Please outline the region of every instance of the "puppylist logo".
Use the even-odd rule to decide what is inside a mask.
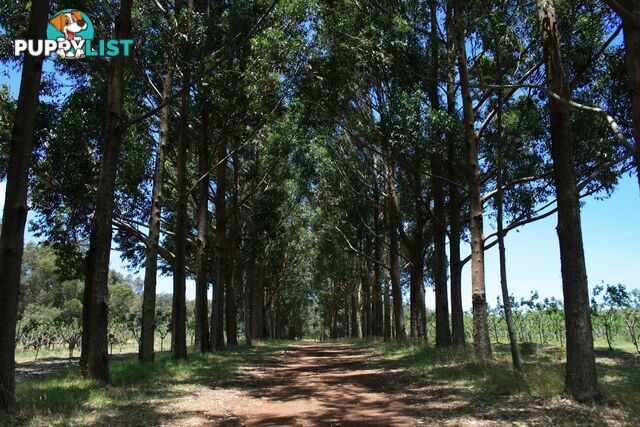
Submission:
[[[61,59],[78,59],[88,57],[111,57],[120,55],[129,56],[133,40],[128,39],[114,40],[94,40],[94,27],[89,17],[83,11],[72,9],[66,9],[58,12],[50,18],[47,28],[47,40],[14,40],[14,55],[18,56],[23,53],[27,53],[33,56],[48,56],[54,53]]]

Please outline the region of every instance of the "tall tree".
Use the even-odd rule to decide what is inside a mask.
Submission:
[[[503,178],[504,172],[502,126],[502,90],[498,89],[496,95],[497,123],[496,139],[497,153],[496,180],[497,192],[495,201],[497,212],[497,234],[499,250],[499,257],[500,279],[504,314],[508,332],[513,365],[516,372],[522,372],[522,364],[517,339],[511,307],[511,303],[507,280],[506,261],[506,249],[504,239],[504,205]],[[494,52],[497,70],[496,83],[501,86],[501,68],[500,37],[498,36],[495,41],[495,52]]]
[[[15,404],[15,339],[19,292],[24,240],[24,231],[27,213],[28,178],[33,146],[34,127],[38,103],[43,61],[45,57],[24,54],[20,88],[11,135],[9,158],[6,180],[6,188],[0,241],[0,412],[12,409]],[[48,0],[32,0],[26,39],[31,40],[43,39],[45,34],[49,4]]]
[[[451,335],[449,323],[449,316],[447,282],[446,235],[445,197],[443,178],[444,174],[444,153],[437,152],[432,155],[430,164],[432,177],[431,182],[434,204],[433,214],[434,224],[434,238],[433,271],[435,292],[436,330],[436,347],[448,347],[451,343]],[[436,3],[432,2],[430,6],[431,30],[431,76],[438,76],[440,46]],[[438,90],[437,80],[434,79],[429,86],[429,97],[432,111],[440,111],[440,100]]]
[[[210,339],[208,317],[208,299],[207,295],[209,282],[208,277],[208,264],[207,235],[209,207],[209,190],[210,178],[209,171],[210,167],[208,146],[209,142],[209,134],[210,106],[209,101],[205,99],[202,103],[200,130],[200,137],[198,147],[198,193],[197,228],[197,242],[195,262],[196,266],[196,287],[195,318],[196,348],[201,352],[206,352],[210,350]]]
[[[387,209],[387,229],[389,236],[390,248],[389,246],[390,268],[390,272],[393,312],[393,322],[396,340],[401,341],[406,340],[406,334],[404,326],[404,321],[401,284],[399,258],[399,246],[398,227],[400,227],[398,215],[398,202],[396,192],[395,169],[393,161],[387,161],[387,184],[388,188]]]
[[[372,334],[379,337],[384,335],[384,320],[383,287],[382,283],[384,279],[384,273],[381,268],[382,258],[382,239],[381,234],[383,231],[384,227],[381,223],[380,214],[379,192],[376,180],[374,189],[376,193],[375,197],[374,220],[374,250],[373,254],[374,258],[374,273],[372,291]]]
[[[110,75],[102,156],[95,208],[91,229],[89,249],[86,258],[84,303],[83,308],[83,328],[82,351],[80,363],[81,372],[96,379],[105,381],[109,378],[108,363],[108,342],[107,338],[108,320],[108,277],[112,235],[112,223],[115,185],[124,131],[122,116],[123,94],[123,85],[125,58],[122,54],[113,58],[110,64]],[[131,15],[133,0],[122,0],[116,24],[115,39],[130,39]]]
[[[492,354],[488,326],[487,306],[485,288],[483,218],[483,207],[480,184],[480,170],[478,158],[478,137],[474,129],[475,121],[471,96],[462,11],[459,0],[452,0],[454,16],[456,39],[456,44],[458,51],[458,63],[463,109],[467,154],[467,181],[470,205],[471,262],[472,296],[474,352],[476,358],[481,361],[492,359]]]
[[[558,222],[557,231],[559,239],[565,313],[567,358],[565,382],[565,390],[568,395],[577,400],[584,400],[594,398],[599,394],[598,389],[589,301],[589,297],[581,225],[579,192],[576,181],[570,111],[568,104],[553,97],[549,100],[551,144],[551,152],[558,210]],[[548,88],[554,93],[566,100],[570,99],[571,93],[564,74],[554,0],[537,0],[538,14],[543,45]]]
[[[177,194],[175,232],[175,261],[173,267],[173,290],[171,328],[171,355],[173,359],[183,359],[187,358],[186,333],[186,249],[188,210],[187,167],[189,139],[190,107],[190,93],[188,89],[191,84],[191,65],[188,57],[184,56],[181,62],[180,70],[182,74],[182,91],[180,123],[177,152]],[[191,16],[190,12],[193,8],[193,0],[187,0],[187,10],[185,37],[189,38],[191,31]],[[188,56],[188,48],[182,54]],[[182,9],[182,4],[178,9]]]
[[[230,224],[230,251],[229,265],[231,276],[227,282],[225,308],[225,313],[227,342],[229,346],[234,346],[238,344],[237,333],[237,313],[236,292],[242,288],[244,270],[240,252],[241,235],[239,215],[239,182],[240,162],[237,145],[233,147],[231,156],[233,168],[231,205]]]
[[[164,180],[166,153],[169,142],[169,126],[171,118],[171,105],[167,103],[173,89],[173,77],[175,65],[175,54],[170,53],[168,59],[167,70],[163,80],[162,101],[167,104],[162,109],[160,123],[160,134],[157,148],[151,200],[151,211],[149,221],[149,234],[147,244],[144,282],[142,316],[139,349],[139,359],[144,362],[154,361],[154,346],[156,307],[156,286],[158,270],[158,257],[160,234],[160,228],[162,208],[161,204],[162,188]]]
[[[464,313],[462,303],[462,269],[460,245],[462,230],[461,222],[462,208],[460,189],[457,184],[459,182],[458,163],[459,156],[458,151],[457,136],[453,131],[449,130],[446,135],[447,139],[447,159],[446,168],[449,184],[448,188],[449,198],[448,208],[449,234],[449,259],[451,306],[451,322],[452,342],[455,347],[465,347]],[[448,2],[446,12],[447,60],[447,83],[446,87],[447,113],[452,117],[457,117],[456,110],[456,96],[455,73],[456,56],[455,35],[452,2]]]
[[[226,285],[228,264],[226,202],[227,149],[227,135],[222,135],[221,139],[218,143],[217,158],[216,189],[215,201],[216,211],[215,264],[215,270],[216,278],[214,286],[214,290],[215,294],[212,312],[212,328],[211,332],[214,346],[216,350],[223,350],[225,347],[224,332],[224,315],[225,289]]]

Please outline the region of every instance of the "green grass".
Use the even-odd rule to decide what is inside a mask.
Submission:
[[[165,401],[178,398],[212,385],[217,380],[228,377],[238,372],[248,363],[276,353],[286,346],[287,342],[260,342],[252,347],[242,345],[226,351],[202,355],[193,353],[186,361],[172,361],[166,353],[158,354],[155,363],[141,363],[134,356],[110,362],[110,384],[103,384],[81,377],[75,367],[65,373],[45,374],[31,378],[18,378],[16,392],[20,412],[10,418],[0,418],[0,425],[85,425],[97,423],[109,424],[115,420],[127,420],[133,424],[161,422],[161,415],[156,409]]]
[[[166,416],[160,409],[169,402],[216,385],[216,380],[230,377],[248,364],[277,353],[290,343],[284,342],[261,342],[250,348],[244,345],[222,352],[203,355],[191,354],[187,361],[172,361],[165,352],[158,355],[155,363],[142,364],[134,357],[121,356],[110,363],[111,380],[107,386],[81,377],[75,367],[60,373],[47,373],[48,366],[36,364],[45,374],[28,378],[19,378],[17,385],[17,396],[21,411],[12,418],[0,418],[0,425],[26,425],[30,426],[111,424],[125,420],[132,424],[161,424]],[[514,373],[511,367],[508,345],[494,343],[495,362],[487,365],[474,363],[471,351],[438,350],[415,343],[398,344],[373,341],[347,341],[372,350],[381,357],[407,369],[439,387],[463,399],[494,399],[506,395],[522,399],[547,399],[557,397],[562,392],[564,375],[564,351],[558,346],[525,345],[528,351],[523,351],[524,375],[520,376]],[[640,417],[640,360],[626,346],[617,344],[613,353],[597,342],[598,354],[597,363],[601,390],[607,406],[617,408],[633,417]]]
[[[50,358],[69,358],[69,349],[59,344],[52,349],[42,347],[39,351],[36,360],[36,352],[31,348],[26,350],[21,347],[16,348],[15,358],[17,362],[25,362]],[[138,351],[138,344],[134,341],[121,345],[113,345],[113,354],[134,353]],[[79,357],[80,353],[80,349],[79,347],[74,350],[74,357]]]
[[[524,345],[527,351],[523,351],[523,376],[514,373],[511,364],[511,359],[508,344],[493,344],[495,361],[489,364],[478,364],[473,360],[472,351],[439,350],[419,344],[411,343],[402,344],[373,341],[360,341],[355,344],[371,349],[383,358],[390,360],[433,383],[454,388],[462,395],[470,398],[509,395],[527,398],[554,398],[563,392],[565,355],[563,349],[557,346],[536,346]],[[640,357],[634,354],[636,348],[617,345],[615,351],[610,353],[607,348],[598,346],[597,366],[600,386],[604,402],[609,406],[621,408],[635,417],[640,417]]]

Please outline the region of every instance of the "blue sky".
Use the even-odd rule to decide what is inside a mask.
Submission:
[[[640,191],[635,177],[625,176],[610,199],[597,200],[592,197],[586,199],[582,212],[582,224],[588,275],[590,287],[603,282],[612,283],[624,283],[630,288],[640,288],[640,250],[637,245],[640,240]],[[508,275],[510,290],[517,298],[526,297],[534,290],[539,291],[541,297],[562,297],[558,243],[555,228],[557,219],[555,215],[513,231],[506,237]],[[486,253],[486,283],[488,300],[493,306],[500,291],[497,246]],[[19,72],[2,64],[0,68],[0,84],[7,84],[15,96],[19,89]],[[469,264],[463,270],[463,303],[466,310],[471,306]],[[118,252],[114,250],[111,257],[111,268],[124,272],[142,276],[143,272],[126,270],[121,261]],[[158,277],[158,293],[171,293],[172,277]],[[187,281],[187,298],[195,299],[194,281]],[[434,308],[433,291],[427,289],[427,306]],[[0,207],[4,205],[5,187],[0,181]],[[44,71],[53,71],[51,61],[46,61]],[[463,247],[463,257],[469,254],[469,247],[467,243]],[[26,240],[34,240],[33,235],[27,234]],[[486,228],[491,224],[486,220]],[[487,235],[492,230],[484,230]]]
[[[581,212],[583,236],[588,278],[590,287],[602,282],[626,284],[630,288],[640,288],[640,227],[638,221],[640,217],[640,188],[635,177],[624,176],[611,198],[604,200],[597,200],[592,197],[587,198]],[[531,291],[538,290],[541,297],[562,297],[559,248],[556,232],[557,215],[522,227],[509,233],[505,239],[509,290],[518,297],[528,297]],[[486,252],[485,260],[487,297],[493,306],[500,292],[498,256],[497,246]],[[467,264],[463,273],[463,299],[465,307],[469,307],[471,303],[469,266]],[[465,245],[463,257],[469,254],[469,246]],[[433,296],[429,306],[433,306]]]

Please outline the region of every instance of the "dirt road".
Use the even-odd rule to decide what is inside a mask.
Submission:
[[[171,426],[221,425],[226,426],[309,426],[322,425],[339,426],[362,425],[520,425],[524,424],[551,425],[561,423],[604,421],[597,415],[598,409],[572,404],[563,400],[550,401],[516,398],[509,396],[485,396],[456,384],[447,382],[429,382],[380,360],[366,351],[347,344],[297,343],[278,356],[251,366],[241,374],[175,400],[160,410],[166,417],[161,424]]]
[[[403,371],[379,365],[369,354],[350,345],[313,343],[301,343],[291,346],[280,356],[261,365],[252,366],[244,374],[225,382],[224,388],[217,388],[187,399],[177,404],[174,410],[181,411],[186,410],[200,414],[191,420],[196,424],[203,423],[202,414],[210,423],[218,425],[258,425],[271,426],[294,425],[351,425],[356,424],[383,425],[410,425],[419,424],[419,414],[412,407],[405,388],[411,381]]]

